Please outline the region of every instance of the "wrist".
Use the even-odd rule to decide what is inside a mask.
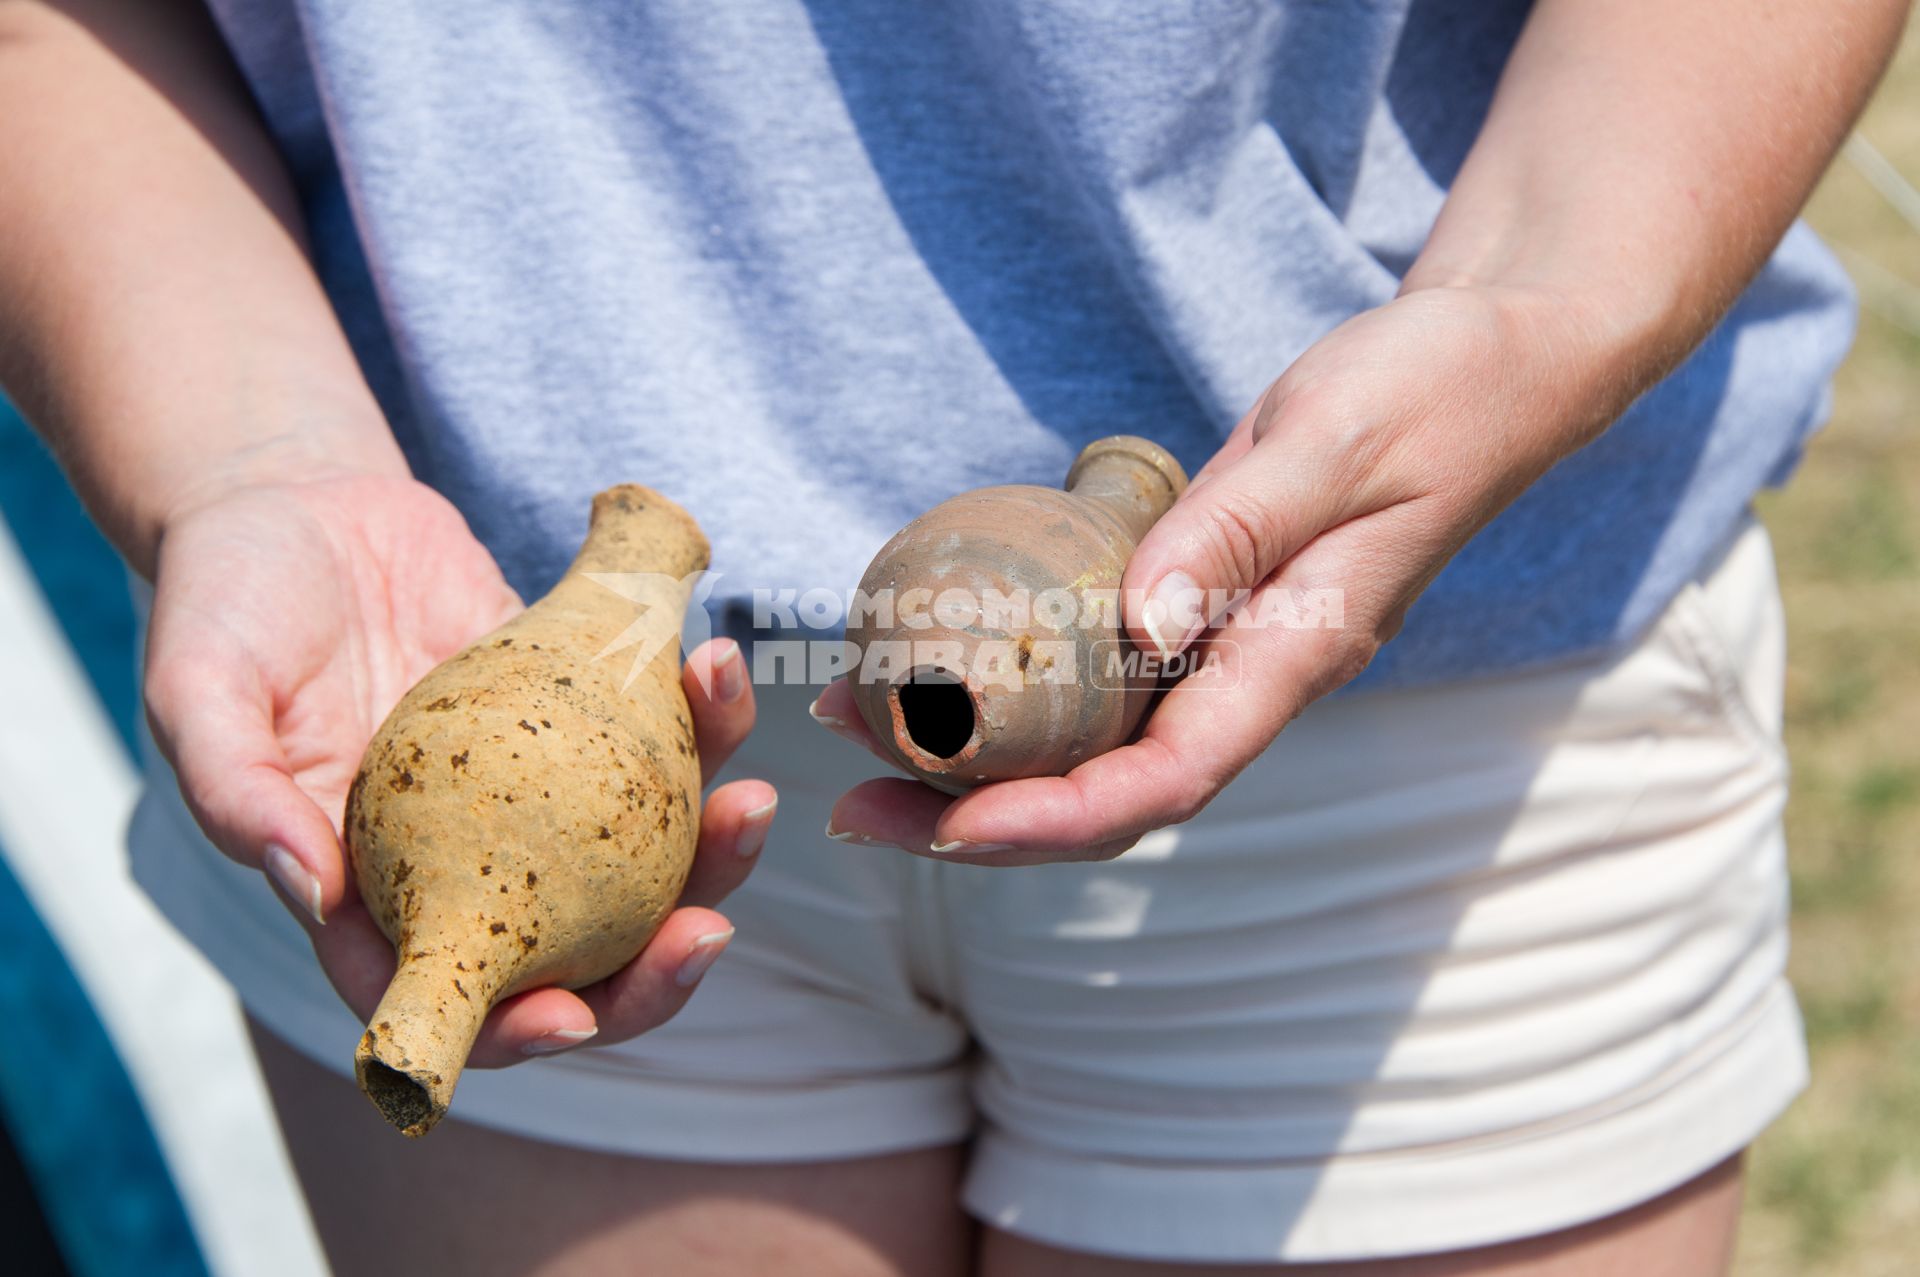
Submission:
[[[170,489],[157,493],[150,513],[156,532],[163,533],[167,527],[199,509],[247,489],[362,475],[407,478],[411,474],[395,443],[380,424],[381,436],[368,440],[365,428],[322,431],[291,430],[258,438],[230,450],[198,468],[195,473],[180,476]]]
[[[1603,261],[1593,256],[1548,250],[1507,240],[1467,253],[1452,245],[1430,245],[1409,268],[1400,288],[1401,295],[1437,288],[1478,289],[1530,321],[1547,320],[1579,337],[1590,357],[1608,362],[1622,375],[1638,369],[1659,368],[1649,376],[1649,385],[1698,341],[1712,324],[1699,302],[1652,264]]]
[[[1423,256],[1406,275],[1399,295],[1403,300],[1466,293],[1489,318],[1507,374],[1540,402],[1553,405],[1572,436],[1568,450],[1580,446],[1605,429],[1643,393],[1681,361],[1710,326],[1710,321],[1690,323],[1686,303],[1677,296],[1662,296],[1656,281],[1619,289],[1610,281],[1633,277],[1625,271],[1559,272],[1516,258],[1511,263],[1492,260],[1474,265]]]
[[[162,541],[171,529],[201,510],[249,490],[363,476],[409,479],[410,472],[384,421],[377,416],[309,420],[282,431],[237,441],[186,471],[173,471],[154,484],[130,519],[127,542],[121,547],[136,570],[150,577]]]
[[[1747,275],[1729,275],[1722,260],[1727,247],[1717,241],[1701,242],[1702,228],[1678,221],[1657,190],[1628,201],[1601,201],[1595,192],[1533,164],[1516,164],[1511,156],[1476,151],[1459,177],[1426,243],[1402,280],[1401,295],[1439,288],[1471,288],[1509,299],[1574,347],[1616,393],[1620,410],[1686,358],[1731,305]]]

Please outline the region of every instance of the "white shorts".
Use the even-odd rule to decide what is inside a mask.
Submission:
[[[763,688],[760,727],[730,770],[776,783],[782,806],[761,865],[726,906],[738,936],[680,1018],[642,1039],[464,1077],[454,1115],[532,1138],[640,1156],[750,1162],[833,1159],[974,1139],[964,1204],[983,1221],[1063,1248],[1184,1262],[1347,1259],[1479,1246],[1578,1224],[1655,1197],[1747,1146],[1805,1084],[1803,1036],[1783,971],[1787,947],[1781,744],[1782,621],[1768,540],[1755,524],[1634,648],[1611,659],[1440,688],[1337,697],[1313,707],[1200,816],[1111,862],[1009,870],[946,864],[823,838],[830,802],[879,765],[807,719],[808,688]],[[303,936],[259,875],[233,867],[199,837],[162,770],[137,813],[131,837],[137,876],[175,923],[232,981],[251,1013],[297,1048],[346,1075],[360,1028],[320,975]]]

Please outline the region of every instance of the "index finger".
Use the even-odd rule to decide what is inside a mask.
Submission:
[[[704,785],[718,772],[750,732],[756,720],[756,704],[744,656],[736,640],[721,637],[702,644],[689,654],[682,672],[682,683],[692,717]]]

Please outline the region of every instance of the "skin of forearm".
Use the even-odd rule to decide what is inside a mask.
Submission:
[[[1572,315],[1592,376],[1574,378],[1592,411],[1575,414],[1573,444],[1596,432],[1697,345],[1764,264],[1858,115],[1898,41],[1907,11],[1905,0],[1854,0],[1818,4],[1725,0],[1542,0],[1530,18],[1497,90],[1490,115],[1402,292],[1438,286],[1488,286],[1546,298]]]
[[[292,186],[212,25],[196,4],[169,0],[47,4],[0,0],[0,222],[0,383],[55,449],[94,516],[135,568],[148,576],[168,518],[239,484],[355,470],[405,474],[405,466],[309,262]]]

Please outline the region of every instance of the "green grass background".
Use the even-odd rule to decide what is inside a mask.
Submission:
[[[1863,313],[1857,346],[1837,379],[1835,415],[1788,487],[1761,500],[1761,514],[1775,537],[1789,617],[1788,745],[1795,765],[1788,815],[1794,895],[1792,975],[1806,1016],[1813,1057],[1813,1086],[1755,1148],[1750,1165],[1749,1210],[1735,1272],[1740,1277],[1904,1277],[1920,1273],[1920,420],[1920,235],[1844,156],[1826,176],[1807,217],[1848,263],[1862,291]],[[1920,32],[1911,32],[1858,131],[1910,180],[1920,182]]]

